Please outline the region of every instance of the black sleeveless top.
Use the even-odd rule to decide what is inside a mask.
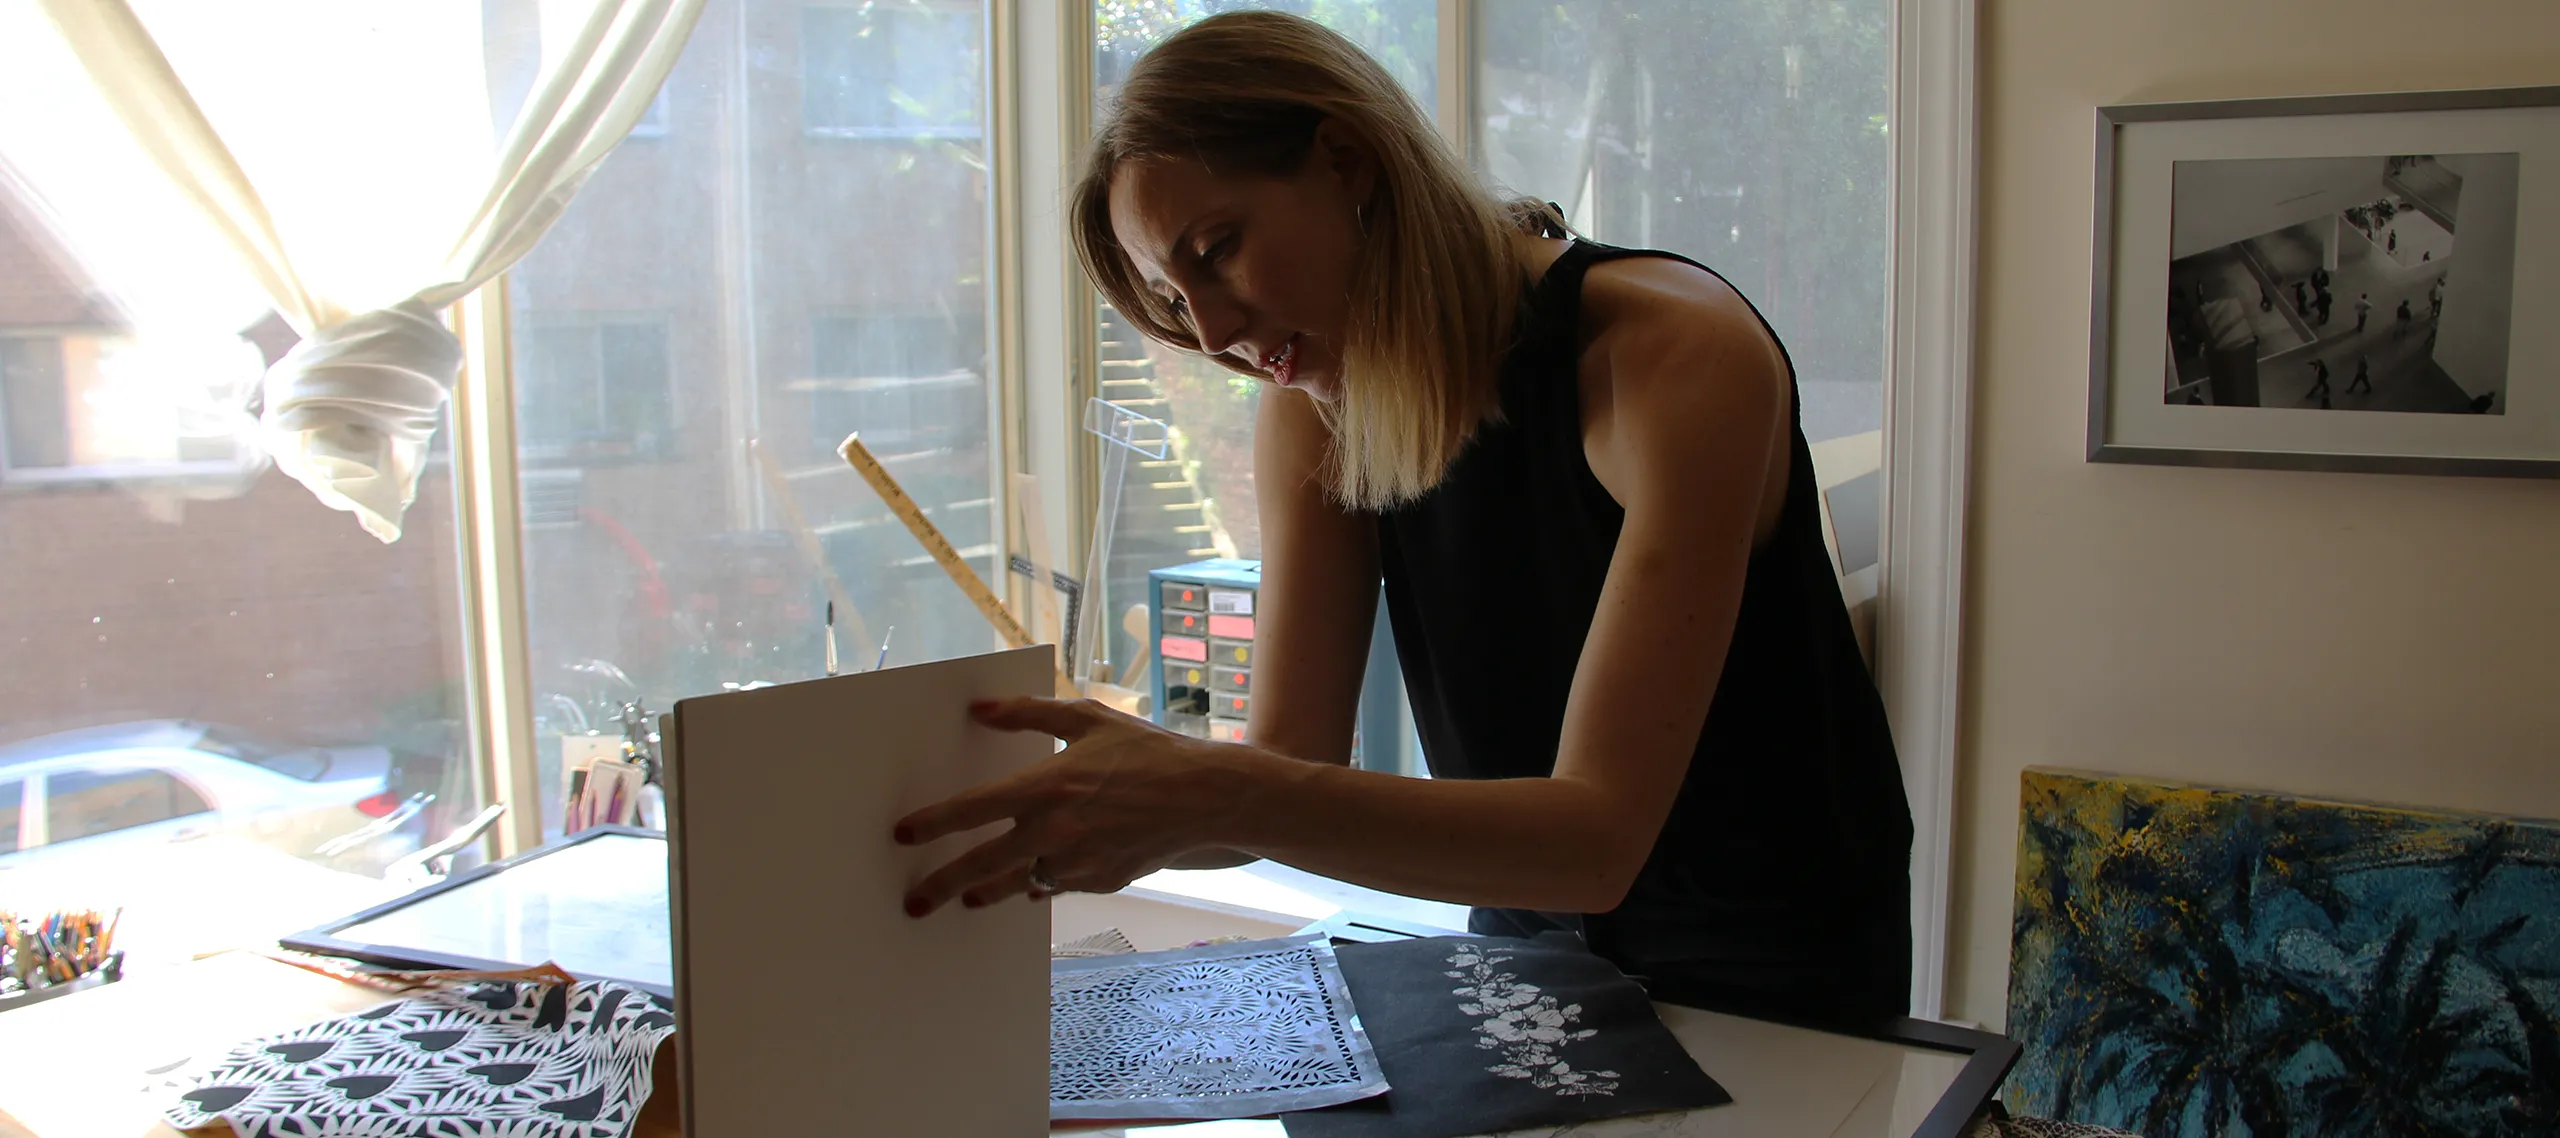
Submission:
[[[1738,1008],[1833,1018],[1905,1013],[1910,965],[1908,866],[1912,826],[1880,697],[1862,660],[1820,528],[1815,474],[1792,396],[1788,485],[1776,530],[1751,556],[1736,624],[1690,768],[1650,858],[1623,903],[1609,914],[1515,914],[1575,928],[1623,969]],[[1583,279],[1592,264],[1629,256],[1687,258],[1576,241],[1525,295],[1517,335],[1499,375],[1501,420],[1481,427],[1439,485],[1420,499],[1380,515],[1381,561],[1392,628],[1426,758],[1435,778],[1513,778],[1551,775],[1569,691],[1625,515],[1586,463],[1578,401],[1579,311]]]

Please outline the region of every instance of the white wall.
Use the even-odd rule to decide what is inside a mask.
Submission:
[[[2225,160],[2177,163],[2173,168],[2172,260],[2178,259],[2317,218],[2332,217],[2350,205],[2369,204],[2385,195],[2383,156],[2318,159],[2264,160]]]
[[[1955,874],[1950,1015],[2004,1022],[2020,768],[2054,765],[2406,803],[2560,816],[2560,482],[2089,465],[2085,460],[2094,106],[2126,102],[2560,83],[2560,4],[2544,0],[2467,0],[2422,7],[2369,0],[2306,4],[2259,0],[1982,0],[1980,290]]]
[[[2511,330],[2519,160],[2514,154],[2441,155],[2440,163],[2463,179],[2455,223],[2456,230],[2435,359],[2458,385],[2473,397],[2497,391],[2503,411]]]

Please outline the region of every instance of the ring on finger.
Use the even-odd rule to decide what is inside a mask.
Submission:
[[[1045,869],[1042,859],[1035,858],[1031,864],[1028,876],[1031,889],[1035,894],[1055,894],[1062,891],[1061,883]]]

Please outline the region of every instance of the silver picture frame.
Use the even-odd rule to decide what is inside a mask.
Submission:
[[[2096,108],[2088,461],[2204,467],[2506,477],[2560,477],[2560,184],[2560,86],[2113,105]],[[2298,269],[2307,250],[2324,293],[2337,273],[2392,286],[2372,308],[2351,311],[2373,288],[2297,307]],[[2439,187],[2471,224],[2407,191],[2401,178]],[[2352,194],[2376,184],[2388,187],[2378,200]],[[2286,220],[2316,206],[2326,215]],[[2384,371],[2364,374],[2379,353]]]

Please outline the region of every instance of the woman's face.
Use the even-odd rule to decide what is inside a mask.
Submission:
[[[1240,362],[1270,380],[1329,403],[1339,391],[1350,286],[1363,234],[1354,206],[1368,199],[1371,163],[1337,123],[1320,126],[1310,157],[1298,172],[1284,177],[1221,176],[1199,161],[1184,159],[1135,160],[1122,164],[1112,182],[1109,201],[1115,236],[1148,286],[1167,298],[1198,332],[1201,350]]]

